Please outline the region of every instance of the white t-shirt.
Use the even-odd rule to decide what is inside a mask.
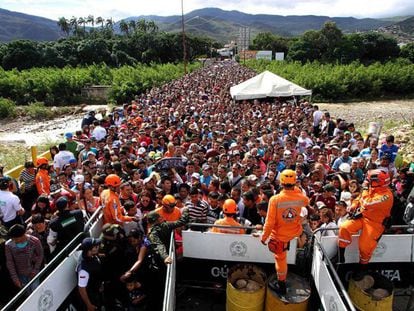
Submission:
[[[71,159],[75,159],[74,155],[72,152],[65,150],[63,150],[58,153],[57,153],[54,158],[54,163],[53,165],[55,169],[58,168],[61,170],[65,164],[69,164],[69,162]]]
[[[313,117],[313,126],[319,126],[319,124],[324,114],[322,111],[318,110],[316,110],[315,112],[314,110]]]
[[[92,136],[98,141],[104,139],[107,133],[105,129],[101,126],[96,126],[98,127],[95,127],[92,133]]]
[[[15,219],[18,211],[23,209],[20,202],[20,199],[15,195],[9,191],[5,190],[0,190],[0,214],[1,212],[3,222],[7,222],[11,221]]]

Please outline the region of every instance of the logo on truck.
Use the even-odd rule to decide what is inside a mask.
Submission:
[[[245,256],[247,252],[247,246],[244,242],[240,241],[236,241],[230,244],[230,252],[232,256],[239,257],[245,257]]]

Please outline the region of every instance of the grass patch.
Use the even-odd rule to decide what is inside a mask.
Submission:
[[[48,119],[53,117],[55,113],[52,111],[50,107],[46,107],[44,103],[42,102],[35,102],[30,104],[25,108],[25,110],[27,115],[34,119],[40,120],[41,119]]]
[[[25,161],[31,160],[31,156],[29,148],[25,144],[13,143],[2,143],[0,146],[0,162],[5,168],[4,170],[5,172],[19,165],[24,165]]]

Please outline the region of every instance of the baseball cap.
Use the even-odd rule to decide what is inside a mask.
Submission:
[[[92,249],[92,248],[101,244],[101,239],[98,238],[88,237],[84,239],[81,244],[81,248],[83,251],[87,251]]]
[[[74,179],[74,183],[77,184],[83,183],[84,181],[84,176],[82,175],[75,175]]]
[[[342,152],[347,152],[348,151],[349,153],[350,149],[348,148],[342,148],[341,152],[344,153]]]
[[[72,158],[69,160],[69,164],[76,163],[77,163],[77,162],[76,158]]]
[[[73,136],[73,134],[69,132],[67,132],[66,134],[65,132],[65,137],[68,138],[72,138]]]
[[[316,206],[318,210],[320,210],[327,207],[325,203],[321,201],[317,201],[319,202],[316,202]]]
[[[193,173],[191,176],[191,177],[196,179],[199,180],[200,178],[200,174],[198,173]]]

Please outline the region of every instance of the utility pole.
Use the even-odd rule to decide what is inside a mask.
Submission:
[[[187,74],[187,68],[186,51],[186,44],[185,33],[184,18],[183,1],[184,0],[181,0],[182,18],[182,30],[183,48],[183,56],[184,70],[184,74]]]

